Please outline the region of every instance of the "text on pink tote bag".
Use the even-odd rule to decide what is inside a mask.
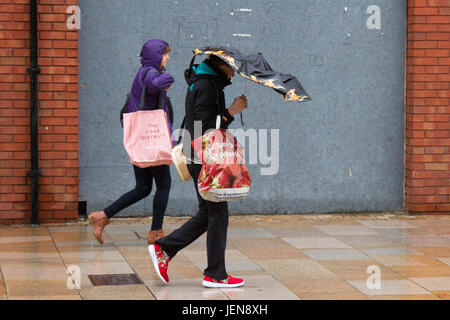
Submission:
[[[131,113],[126,113],[123,115],[124,131],[124,145],[131,163],[141,168],[163,165],[170,165],[172,161],[171,151],[172,145],[170,134],[168,126],[167,116],[164,110],[148,110],[144,111],[139,111]]]

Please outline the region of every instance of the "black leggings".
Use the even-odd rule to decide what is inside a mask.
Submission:
[[[151,194],[153,179],[155,179],[156,187],[156,191],[153,202],[153,211],[152,230],[158,230],[162,228],[164,216],[167,206],[171,185],[170,167],[167,165],[153,167],[141,168],[134,166],[134,170],[136,182],[136,186],[134,189],[123,195],[111,205],[104,209],[104,211],[109,218],[113,217],[116,213],[141,200]]]

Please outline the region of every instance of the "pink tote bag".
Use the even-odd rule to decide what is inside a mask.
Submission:
[[[167,116],[163,109],[153,110],[139,111],[131,113],[126,113],[123,115],[124,131],[124,145],[131,163],[141,168],[145,168],[153,166],[168,165],[172,164],[172,157],[171,153],[172,145],[168,124]]]

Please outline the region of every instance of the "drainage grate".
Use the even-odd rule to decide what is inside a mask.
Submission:
[[[111,274],[107,275],[88,275],[88,277],[93,285],[96,286],[119,285],[126,285],[143,284],[143,282],[134,274]]]

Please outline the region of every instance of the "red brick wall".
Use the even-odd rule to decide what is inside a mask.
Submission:
[[[39,76],[39,165],[42,175],[40,179],[40,222],[62,222],[77,218],[78,193],[78,31],[68,30],[66,24],[68,5],[77,5],[77,0],[38,0],[39,57],[38,62],[42,72]],[[30,156],[30,110],[29,76],[26,71],[30,64],[29,53],[29,0],[0,0],[0,224],[27,223],[31,220],[30,189],[30,179],[25,172],[31,169]]]
[[[405,205],[410,213],[435,214],[449,214],[450,208],[450,85],[450,0],[409,0],[408,11],[408,17],[407,90],[406,128]]]

